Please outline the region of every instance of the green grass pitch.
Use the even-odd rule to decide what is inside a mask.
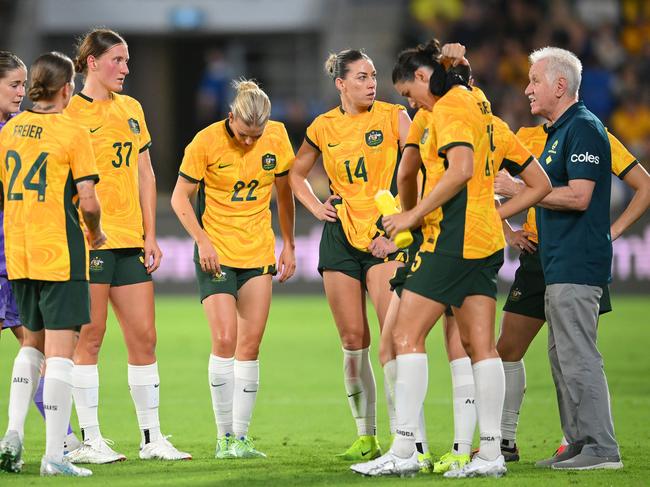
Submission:
[[[117,323],[112,316],[100,360],[100,420],[104,436],[115,440],[117,450],[127,455],[128,460],[119,464],[93,467],[94,475],[91,479],[38,479],[38,464],[44,448],[44,426],[35,408],[31,408],[26,425],[26,467],[21,475],[0,474],[0,485],[83,485],[137,486],[218,485],[282,485],[417,485],[441,482],[457,485],[484,484],[495,480],[456,481],[421,475],[411,480],[390,478],[368,479],[351,474],[346,465],[332,457],[345,449],[356,435],[344,392],[340,344],[324,297],[280,296],[274,300],[261,354],[261,387],[250,431],[258,448],[268,454],[268,460],[217,460],[213,458],[216,434],[207,380],[207,365],[210,348],[209,335],[202,308],[195,297],[159,297],[157,303],[158,355],[161,378],[161,423],[164,434],[172,434],[175,445],[194,454],[192,462],[145,462],[138,459],[139,432],[126,380],[126,355]],[[599,338],[610,386],[615,424],[626,468],[621,471],[569,473],[535,470],[532,462],[552,454],[561,436],[555,396],[545,351],[546,333],[544,329],[526,357],[528,390],[521,416],[518,441],[523,461],[509,467],[508,476],[498,482],[510,485],[650,485],[650,470],[646,456],[650,450],[650,380],[648,297],[614,297],[615,311],[602,318]],[[432,453],[442,454],[449,448],[453,433],[449,369],[442,343],[441,327],[437,324],[428,340],[430,375],[426,411]],[[0,432],[4,432],[11,367],[17,348],[15,339],[5,331],[0,346]],[[381,370],[375,362],[379,401],[378,412],[380,442],[389,447]],[[373,343],[377,343],[376,325],[373,319]],[[376,361],[377,347],[373,345],[373,357]]]

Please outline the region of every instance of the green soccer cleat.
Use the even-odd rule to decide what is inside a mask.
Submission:
[[[230,452],[232,456],[231,458],[266,458],[266,454],[263,453],[255,449],[252,440],[247,436],[238,439],[234,439],[231,443]]]
[[[367,461],[375,459],[381,456],[381,449],[376,436],[372,435],[365,435],[359,437],[344,453],[338,454],[335,457],[348,461]]]
[[[428,453],[418,454],[418,461],[421,467],[420,470],[421,473],[433,473],[433,459],[431,453],[427,452]]]
[[[433,473],[445,473],[451,470],[459,469],[463,467],[470,462],[470,455],[466,454],[456,454],[452,452],[449,452],[441,456],[441,457],[438,461],[434,463],[433,468]]]
[[[0,469],[7,472],[14,473],[20,473],[24,463],[22,459],[22,444],[18,432],[14,430],[9,430],[0,442]]]
[[[226,435],[222,437],[217,439],[215,454],[215,458],[220,459],[229,459],[236,458],[236,455],[231,451],[233,446],[234,440],[230,434],[226,434]]]

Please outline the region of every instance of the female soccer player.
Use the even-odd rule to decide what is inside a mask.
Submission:
[[[25,65],[15,54],[5,51],[0,51],[0,131],[8,121],[19,112],[22,101],[25,95],[27,76],[27,70]],[[10,286],[7,277],[6,263],[4,249],[4,229],[2,223],[2,214],[0,211],[0,330],[10,328],[18,340],[22,344],[23,334],[22,324],[19,317],[16,303]]]
[[[248,432],[259,384],[259,349],[268,317],[272,291],[272,275],[276,275],[275,242],[271,222],[270,202],[272,187],[277,189],[278,211],[283,247],[278,263],[281,283],[290,278],[295,271],[294,238],[294,202],[287,175],[294,156],[284,124],[269,120],[271,105],[269,98],[253,81],[242,80],[233,83],[237,92],[227,119],[213,124],[198,133],[186,149],[172,197],[172,206],[182,224],[195,242],[195,263],[200,295],[212,334],[212,352],[209,360],[208,375],[217,429],[216,459],[266,457],[255,448]],[[197,212],[193,212],[190,199],[198,186]]]
[[[96,249],[107,240],[100,226],[100,208],[94,189],[98,176],[88,133],[72,119],[62,113],[74,91],[74,67],[72,61],[60,53],[52,52],[40,56],[31,67],[29,97],[34,103],[33,108],[13,118],[0,135],[0,172],[5,210],[7,269],[25,326],[23,344],[14,362],[9,403],[9,422],[6,434],[0,443],[0,468],[10,472],[20,472],[23,462],[21,458],[25,417],[36,388],[44,360],[46,364],[44,392],[46,423],[46,447],[40,470],[41,475],[90,476],[92,471],[72,465],[63,454],[63,445],[72,405],[72,359],[78,328],[90,321],[88,276],[86,244],[75,205],[79,205],[90,245]]]
[[[0,51],[0,130],[14,116],[19,112],[20,105],[24,97],[27,77],[27,71],[23,62],[15,55],[6,51]],[[0,212],[0,329],[9,328],[21,344],[23,337],[23,329],[14,295],[7,279],[6,263],[4,249],[4,228],[2,224],[2,212]],[[43,407],[43,377],[41,377],[34,397],[34,401],[41,415],[45,420],[45,411]],[[64,447],[66,452],[78,447],[80,443],[69,424]]]
[[[395,438],[390,451],[379,459],[352,467],[354,471],[368,475],[409,474],[419,470],[413,439],[418,413],[426,393],[427,362],[424,339],[447,305],[451,305],[459,327],[462,342],[472,361],[478,419],[481,432],[481,450],[464,468],[446,472],[446,476],[464,477],[482,475],[502,476],[506,469],[499,448],[500,413],[503,400],[503,369],[494,344],[496,275],[502,263],[504,243],[500,220],[526,207],[528,201],[536,202],[550,191],[550,185],[539,164],[529,157],[523,165],[510,168],[520,173],[527,185],[519,195],[497,209],[494,204],[493,180],[494,176],[494,125],[490,104],[480,90],[449,80],[439,58],[432,58],[426,66],[414,64],[410,54],[400,56],[393,72],[393,79],[397,91],[416,100],[428,100],[434,111],[429,136],[435,138],[437,164],[445,169],[426,181],[423,200],[409,211],[383,219],[384,227],[392,235],[423,220],[424,241],[412,266],[403,291],[393,336],[397,355],[396,402],[397,425]]]
[[[365,300],[366,291],[372,301],[382,328],[391,297],[388,281],[402,263],[397,260],[401,253],[384,235],[373,199],[378,190],[392,189],[393,194],[400,152],[405,144],[410,122],[404,107],[375,100],[377,86],[375,69],[371,59],[363,51],[345,50],[328,57],[325,67],[340,94],[341,105],[317,117],[309,127],[290,174],[291,186],[296,196],[317,219],[325,222],[320,244],[319,269],[323,277],[325,291],[343,346],[345,387],[359,437],[340,457],[347,460],[373,459],[381,454],[376,435],[376,386],[369,356],[370,334],[366,315]],[[314,193],[306,178],[321,154],[332,194],[323,204]]]
[[[129,52],[125,40],[112,30],[95,29],[82,38],[77,49],[76,68],[85,78],[82,91],[73,98],[66,112],[89,132],[102,182],[97,193],[104,206],[104,226],[108,241],[101,249],[91,251],[90,260],[91,325],[82,329],[75,353],[74,392],[75,404],[84,442],[82,446],[69,454],[72,462],[79,463],[109,463],[125,459],[124,455],[114,452],[101,435],[97,414],[99,381],[97,365],[99,352],[106,328],[107,307],[110,300],[122,330],[128,353],[128,383],[135,407],[141,432],[140,459],[189,460],[192,455],[177,450],[160,431],[158,411],[160,383],[155,353],[156,337],[154,318],[154,290],[151,275],[159,266],[162,254],[156,241],[155,213],[156,207],[156,185],[149,153],[151,140],[140,104],[130,96],[120,95],[128,69]]]

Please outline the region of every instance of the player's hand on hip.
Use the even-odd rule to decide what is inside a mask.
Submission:
[[[332,202],[337,199],[341,198],[337,195],[331,195],[325,202],[320,205],[316,211],[315,215],[320,221],[324,221],[335,222],[337,219],[337,210]]]
[[[280,273],[278,278],[279,282],[284,282],[291,278],[295,274],[296,265],[295,252],[292,246],[287,246],[285,245],[280,255],[278,262],[278,269]]]
[[[161,250],[157,243],[156,238],[145,238],[144,245],[144,264],[148,274],[151,274],[159,268],[163,255]]]

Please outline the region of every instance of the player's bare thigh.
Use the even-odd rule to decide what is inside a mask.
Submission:
[[[362,284],[359,280],[340,272],[327,270],[322,273],[325,291],[332,314],[339,333],[343,348],[350,350],[357,350],[368,347],[370,343],[370,334],[367,320],[365,302],[365,291]]]

